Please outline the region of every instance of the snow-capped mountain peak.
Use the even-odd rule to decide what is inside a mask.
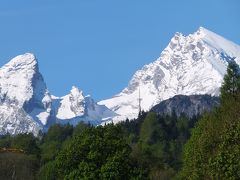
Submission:
[[[30,53],[26,53],[22,55],[19,55],[13,58],[13,59],[3,66],[4,67],[11,67],[15,68],[17,67],[21,68],[19,67],[25,68],[23,67],[28,68],[34,68],[37,64],[38,63],[36,57],[35,58],[34,54]]]
[[[72,86],[71,92],[70,90],[72,96],[76,96],[79,97],[84,98],[83,93],[80,89],[75,86]]]
[[[82,121],[96,125],[103,124],[113,121],[117,122],[122,120],[135,118],[139,112],[139,104],[142,110],[148,110],[160,102],[176,95],[189,95],[202,94],[219,95],[219,89],[222,83],[228,62],[234,60],[240,65],[240,46],[228,40],[205,28],[201,27],[194,33],[186,36],[179,32],[174,35],[167,46],[162,52],[159,58],[153,62],[145,66],[134,74],[127,87],[114,97],[97,103],[89,96],[85,96],[81,90],[74,86],[72,88],[68,94],[62,97],[57,97],[50,94],[39,70],[37,58],[32,54],[27,53],[14,58],[0,69],[0,134],[8,133],[13,134],[31,132],[37,135],[39,130],[45,130],[52,124],[56,123],[71,124],[75,125]]]
[[[99,105],[92,99],[90,95],[85,96],[81,90],[75,86],[73,86],[69,94],[59,98],[57,97],[53,97],[52,95],[53,101],[53,105],[56,112],[56,117],[57,122],[65,124],[66,123],[72,124],[75,125],[82,121],[96,125],[100,124],[104,122],[108,119],[117,115],[117,114],[113,112],[103,105]]]
[[[83,92],[78,89],[77,87],[73,86],[69,94],[61,98],[60,105],[57,112],[57,118],[60,119],[71,119],[77,116],[83,116],[85,111],[85,97],[83,96]]]
[[[117,95],[110,99],[104,100],[98,103],[104,105],[123,117],[117,117],[116,121],[123,120],[127,117],[130,118],[134,118],[138,115],[139,107],[139,99],[141,100],[141,109],[148,110],[155,105],[162,101],[179,94],[185,95],[204,94],[218,95],[224,74],[226,73],[227,63],[235,59],[235,61],[240,65],[240,46],[228,40],[205,28],[200,27],[195,33],[185,36],[181,33],[177,32],[170,41],[167,47],[162,52],[159,58],[153,62],[145,66],[134,74],[127,87]],[[139,97],[139,91],[140,93],[140,98]]]
[[[232,58],[236,58],[235,60],[239,65],[240,63],[240,46],[231,41],[230,41],[215,33],[207,29],[206,28],[200,27],[198,31],[195,34],[194,32],[195,37],[198,37],[202,39],[205,43],[218,51],[222,53],[222,55],[227,55]]]
[[[67,123],[75,125],[81,121],[84,121],[95,125],[100,124],[110,117],[117,115],[103,105],[97,105],[90,96],[84,96],[82,91],[77,88],[78,87],[73,86],[69,94],[61,98],[51,95],[48,90],[43,78],[39,71],[38,62],[35,56],[29,52],[25,54],[21,55],[14,58],[0,69],[0,135],[8,133],[12,134],[27,133],[31,132],[36,135],[41,131],[47,130],[49,126],[55,123]]]
[[[38,61],[34,55],[30,53],[25,53],[27,54],[20,55],[14,58],[0,69],[0,115],[2,116],[0,124],[0,132],[8,132],[12,134],[20,132],[32,132],[35,134],[46,125],[48,121],[51,117],[51,104],[46,86],[42,76],[39,71],[38,65]],[[19,128],[19,124],[25,124],[24,127]],[[7,108],[13,110],[5,111],[3,110]],[[5,126],[8,124],[8,127]]]
[[[31,86],[32,80],[34,76],[38,71],[37,61],[34,55],[29,53],[26,54],[22,55],[21,55],[14,58],[8,63],[1,68],[0,69],[0,91],[2,96],[7,98],[12,101],[16,101],[21,105],[22,105],[32,97],[33,93],[33,89]]]

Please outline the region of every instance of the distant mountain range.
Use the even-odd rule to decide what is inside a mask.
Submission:
[[[141,105],[141,109],[147,111],[157,104],[176,95],[182,95],[207,94],[215,96],[219,96],[219,89],[221,86],[227,67],[229,61],[235,60],[237,64],[240,64],[240,46],[202,27],[200,27],[196,32],[187,36],[177,32],[171,40],[167,47],[163,51],[157,60],[145,66],[134,74],[127,87],[123,89],[120,93],[107,100],[100,101],[99,104],[103,105],[120,115],[114,118],[114,122],[117,122],[127,118],[127,117],[131,119],[137,117],[139,110],[139,95],[140,93]]]
[[[38,62],[35,56],[30,53],[23,54],[14,58],[0,69],[0,134],[15,134],[31,132],[37,135],[39,130],[46,131],[50,125],[57,123],[65,124],[69,123],[75,125],[81,121],[95,125],[104,124],[110,122],[117,122],[125,120],[127,118],[131,119],[137,117],[140,105],[141,109],[147,111],[153,107],[158,110],[170,111],[171,107],[178,108],[180,113],[181,106],[175,101],[190,101],[191,107],[189,107],[188,114],[191,115],[191,111],[197,108],[201,113],[203,110],[202,105],[208,107],[205,103],[205,99],[200,99],[196,96],[185,97],[178,96],[168,101],[165,101],[165,107],[155,105],[176,95],[200,95],[207,94],[215,96],[219,96],[219,90],[229,61],[235,61],[240,65],[240,46],[239,46],[204,28],[200,27],[198,31],[192,34],[185,36],[180,33],[176,33],[168,45],[163,51],[158,59],[149,65],[145,65],[142,69],[136,72],[129,83],[128,87],[124,88],[122,92],[110,99],[104,100],[97,103],[89,96],[84,96],[82,91],[73,86],[69,94],[62,97],[53,96],[48,90],[43,78],[38,67]],[[215,99],[211,99],[213,101],[209,108],[214,105]]]
[[[99,105],[89,96],[84,96],[82,92],[77,87],[73,87],[69,94],[63,97],[57,97],[53,96],[48,92],[47,87],[41,74],[38,67],[38,62],[36,58],[33,54],[28,53],[16,57],[0,69],[0,134],[7,134],[5,133],[15,134],[31,132],[37,135],[40,130],[46,130],[51,125],[55,123],[60,123],[65,124],[69,123],[75,125],[79,122],[82,121],[96,125],[100,124],[106,120],[116,115],[117,114],[107,108],[103,105]]]

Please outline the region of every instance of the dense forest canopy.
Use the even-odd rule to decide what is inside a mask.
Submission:
[[[82,123],[73,128],[71,125],[53,125],[46,134],[43,134],[41,138],[37,138],[30,134],[18,135],[14,137],[9,136],[5,136],[0,139],[0,147],[5,152],[1,152],[2,162],[8,162],[10,156],[18,156],[19,162],[10,161],[8,168],[0,168],[5,179],[10,179],[13,174],[28,178],[49,179],[139,179],[158,178],[162,177],[169,178],[175,176],[182,164],[181,155],[182,149],[185,143],[190,136],[190,130],[196,122],[198,118],[194,117],[190,119],[183,115],[179,117],[175,115],[158,115],[153,112],[146,113],[142,112],[137,119],[131,121],[127,120],[116,125],[110,124],[108,125],[95,127]],[[27,156],[31,157],[34,162],[32,167],[28,165]],[[9,167],[19,167],[13,172]],[[22,170],[23,166],[25,174],[21,175]],[[11,151],[15,149],[20,152]],[[28,175],[32,173],[32,177]],[[6,174],[7,170],[10,173]]]

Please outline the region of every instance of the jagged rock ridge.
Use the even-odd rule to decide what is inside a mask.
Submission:
[[[240,47],[218,35],[204,28],[201,28],[195,33],[185,36],[180,33],[176,33],[175,35],[156,61],[145,66],[140,70],[135,73],[128,86],[122,92],[110,99],[97,103],[89,96],[84,96],[82,91],[74,86],[68,95],[61,97],[56,97],[50,94],[38,67],[38,62],[35,56],[30,53],[18,56],[5,65],[0,70],[0,134],[8,133],[13,134],[32,132],[37,135],[39,130],[45,130],[51,125],[55,123],[69,123],[75,125],[80,121],[84,121],[95,125],[104,124],[110,122],[117,122],[122,120],[135,118],[138,114],[139,96],[139,92],[141,92],[141,108],[146,111],[151,109],[155,105],[176,95],[210,94],[215,96],[219,95],[219,90],[229,61],[235,61],[240,65]]]
[[[145,66],[134,74],[127,87],[114,97],[99,102],[99,104],[105,105],[121,116],[114,118],[114,122],[118,122],[127,118],[131,119],[137,117],[139,110],[138,106],[139,102],[139,90],[141,93],[141,108],[146,111],[150,110],[155,105],[176,95],[183,95],[206,94],[217,96],[219,95],[219,89],[221,86],[228,62],[234,60],[240,65],[240,47],[232,42],[227,40],[220,36],[202,27],[200,27],[195,33],[185,36],[180,33],[176,33],[168,45],[163,51],[157,60]]]
[[[0,134],[4,134],[9,133],[13,135],[21,133],[32,133],[36,135],[41,131],[47,130],[49,126],[55,123],[71,124],[76,125],[79,121],[84,121],[95,125],[103,123],[116,114],[103,105],[99,105],[89,96],[84,96],[82,92],[77,87],[73,87],[70,93],[63,97],[57,97],[53,96],[48,92],[47,87],[41,74],[38,67],[38,62],[35,56],[30,53],[26,53],[26,54],[18,56],[14,58],[0,69]]]

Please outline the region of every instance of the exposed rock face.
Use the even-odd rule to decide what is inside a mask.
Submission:
[[[215,107],[217,107],[220,103],[220,101],[218,97],[214,97],[209,95],[192,95],[188,96],[182,95],[177,95],[172,98],[163,101],[159,104],[154,106],[154,107],[150,110],[159,114],[166,114],[171,115],[175,110],[176,115],[179,116],[183,113],[184,114],[188,117],[190,118],[196,115],[201,115],[205,112],[209,112],[210,111]]]

